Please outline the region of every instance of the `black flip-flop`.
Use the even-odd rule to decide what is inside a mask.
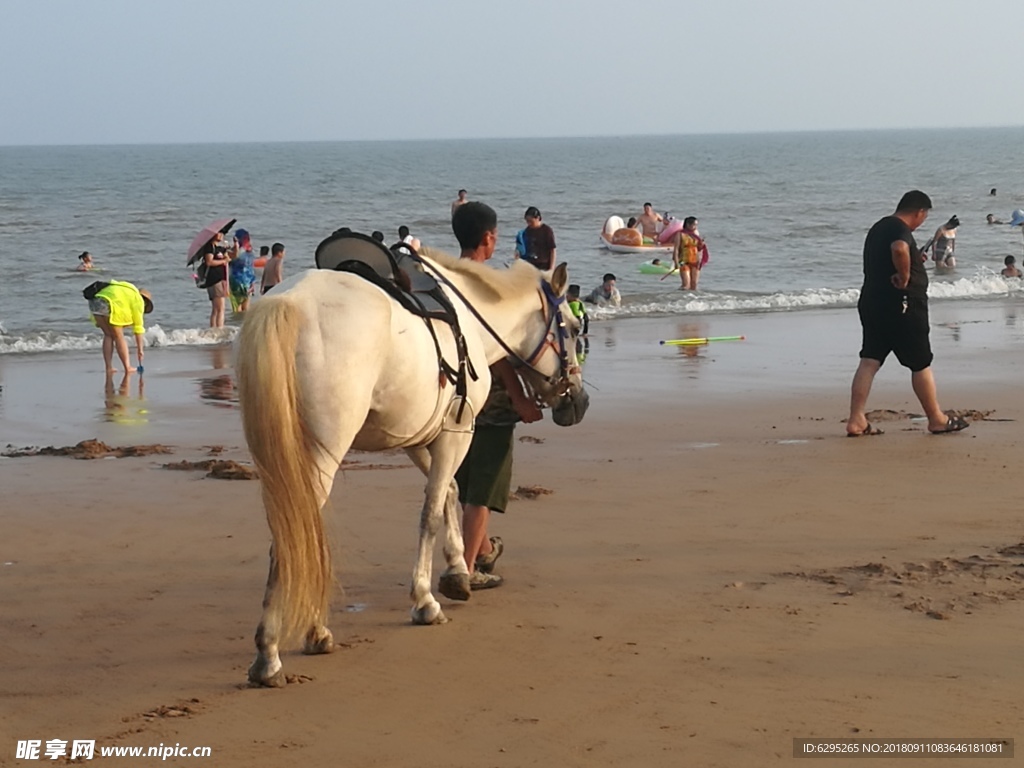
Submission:
[[[876,428],[870,422],[866,425],[865,429],[860,432],[854,433],[848,432],[846,436],[848,437],[852,437],[875,436],[884,434],[883,430]]]
[[[930,434],[944,434],[962,431],[970,426],[969,422],[965,420],[962,416],[954,414],[948,414],[948,420],[946,424],[942,429],[936,430],[929,430]]]

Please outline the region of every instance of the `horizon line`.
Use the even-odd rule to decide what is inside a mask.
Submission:
[[[1024,125],[999,124],[992,125],[841,128],[813,129],[785,129],[773,130],[664,133],[660,132],[646,133],[568,134],[540,136],[469,136],[402,138],[296,139],[197,140],[193,141],[152,141],[57,143],[24,143],[0,144],[0,149],[33,148],[112,147],[165,146],[207,146],[241,144],[268,144],[395,143],[477,141],[483,142],[600,139],[736,136],[754,136],[810,134],[870,133],[919,131],[928,132],[975,130],[991,130],[1024,128]]]

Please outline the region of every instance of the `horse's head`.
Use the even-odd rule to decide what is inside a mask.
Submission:
[[[552,419],[560,426],[571,426],[581,422],[589,405],[589,396],[584,387],[580,368],[576,358],[576,342],[580,332],[580,324],[569,309],[565,294],[568,284],[567,267],[563,262],[552,272],[550,278],[542,277],[539,288],[541,299],[540,317],[536,324],[536,339],[534,351],[524,358],[527,365],[520,368],[525,380],[539,404],[552,407]]]

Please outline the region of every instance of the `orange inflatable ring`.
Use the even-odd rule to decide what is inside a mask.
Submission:
[[[267,261],[267,257],[259,258],[254,260],[253,265],[256,268],[263,268]]]
[[[613,233],[611,239],[611,243],[615,245],[632,246],[643,246],[643,238],[640,232],[631,228],[620,228]]]

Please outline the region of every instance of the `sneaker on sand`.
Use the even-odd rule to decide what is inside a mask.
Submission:
[[[494,536],[489,539],[492,547],[492,551],[486,555],[478,555],[475,562],[475,571],[486,573],[492,573],[494,569],[496,561],[503,554],[503,543],[500,537]]]
[[[503,584],[503,578],[497,574],[489,573],[484,573],[480,571],[475,571],[469,576],[470,585],[470,589],[474,591],[498,587]]]

